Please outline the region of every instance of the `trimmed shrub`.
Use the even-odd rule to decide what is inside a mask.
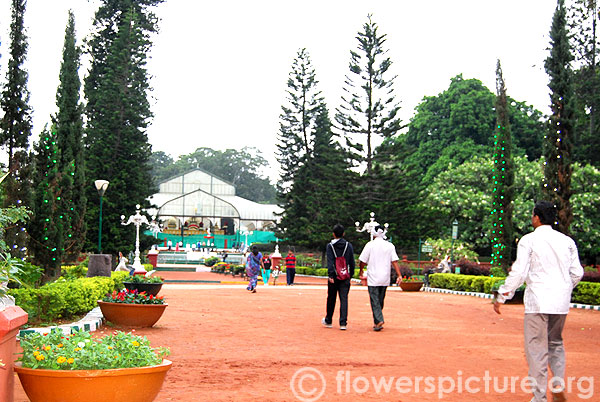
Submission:
[[[85,313],[97,306],[97,300],[102,299],[106,294],[123,288],[123,282],[129,275],[125,272],[113,272],[111,278],[105,277],[82,278],[71,280],[67,280],[63,278],[38,288],[23,288],[9,290],[9,294],[15,298],[15,303],[28,313],[30,323],[51,322],[61,318],[69,318],[75,315]]]
[[[505,277],[491,277],[468,275],[444,274],[443,273],[429,275],[430,287],[453,290],[486,293],[491,294],[493,289],[497,289],[501,281],[503,284]],[[571,302],[585,304],[600,305],[600,283],[585,282],[581,281],[573,291],[572,295]]]
[[[212,267],[214,265],[218,262],[220,261],[218,257],[209,257],[204,261],[204,265],[208,267]]]
[[[584,282],[580,282],[573,290],[571,301],[575,303],[589,304],[596,305],[600,305],[600,283]]]
[[[596,272],[587,271],[589,272],[584,272],[584,273],[583,277],[581,281],[584,282],[589,282],[600,283],[600,272],[596,271]]]
[[[328,275],[328,269],[326,268],[319,268],[315,270],[315,275],[318,276],[323,276],[327,277]]]

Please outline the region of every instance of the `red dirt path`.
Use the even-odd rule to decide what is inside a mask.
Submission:
[[[326,290],[325,286],[259,287],[257,294],[249,294],[243,286],[166,284],[161,292],[170,303],[165,314],[153,328],[136,330],[138,334],[146,335],[154,346],[169,346],[173,363],[157,401],[297,401],[289,383],[297,370],[307,366],[319,370],[326,383],[326,391],[318,401],[382,400],[387,401],[438,401],[439,387],[425,393],[426,383],[421,382],[419,391],[400,394],[393,385],[390,392],[377,392],[372,382],[368,387],[361,377],[368,381],[382,376],[386,379],[402,377],[429,377],[448,376],[458,383],[472,376],[483,377],[487,369],[503,384],[503,376],[526,377],[527,367],[524,356],[522,331],[523,305],[506,305],[501,316],[494,314],[489,300],[464,296],[388,291],[384,312],[386,323],[385,329],[377,333],[373,331],[368,295],[364,287],[353,286],[350,293],[348,331],[340,331],[335,313],[333,329],[322,328],[320,321],[325,309]],[[597,376],[600,358],[600,312],[571,310],[564,333],[567,355],[567,376]],[[491,393],[452,393],[443,395],[443,401],[529,401],[530,397],[520,390],[515,394],[493,392],[493,384]],[[15,402],[28,401],[17,378],[15,385]],[[307,392],[321,386],[321,381],[307,379],[301,384]],[[589,400],[600,401],[600,378],[595,378],[597,391]],[[484,379],[471,383],[471,388],[484,388]],[[572,394],[569,401],[585,400]],[[351,382],[344,381],[347,371]],[[113,331],[108,325],[103,331]]]

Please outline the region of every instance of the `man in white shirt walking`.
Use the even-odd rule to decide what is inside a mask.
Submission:
[[[553,229],[551,225],[556,221],[556,208],[551,202],[541,201],[535,204],[532,217],[533,232],[522,237],[518,244],[517,257],[504,284],[499,288],[497,298],[494,302],[494,309],[499,315],[501,303],[513,297],[515,290],[525,282],[527,285],[524,298],[525,310],[524,328],[525,350],[529,367],[529,376],[535,380],[532,402],[547,402],[548,364],[553,374],[552,383],[553,402],[567,401],[564,390],[565,358],[562,336],[562,332],[569,309],[572,290],[579,282],[583,275],[583,269],[580,263],[576,245],[571,238]]]
[[[373,233],[374,239],[367,243],[359,257],[359,261],[360,269],[359,276],[362,277],[365,264],[367,267],[367,282],[374,322],[373,331],[382,331],[384,323],[382,311],[384,304],[384,300],[387,288],[390,285],[391,267],[393,265],[398,275],[397,284],[401,284],[402,278],[398,262],[399,259],[394,246],[391,242],[384,240],[384,229],[380,226],[375,226]]]

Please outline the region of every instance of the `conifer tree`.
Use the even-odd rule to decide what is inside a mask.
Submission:
[[[514,172],[512,158],[512,145],[506,89],[501,67],[500,61],[498,59],[496,73],[496,88],[497,92],[496,103],[496,131],[494,135],[494,140],[492,180],[493,185],[492,204],[492,265],[500,267],[507,273],[511,263],[513,238],[512,215],[512,208],[514,177]]]
[[[99,210],[98,195],[92,184],[95,179],[109,180],[110,186],[104,197],[103,214],[103,250],[110,253],[133,248],[135,233],[131,230],[122,230],[120,223],[120,215],[134,212],[136,204],[147,205],[147,199],[154,191],[150,174],[149,158],[151,150],[146,131],[152,116],[148,99],[149,84],[146,63],[151,45],[150,35],[157,31],[157,19],[149,9],[163,0],[120,0],[114,1],[104,0],[96,14],[95,25],[98,30],[89,43],[92,62],[89,74],[85,82],[85,92],[87,99],[86,112],[88,120],[86,135],[86,150],[87,210],[87,227],[97,227]],[[87,241],[90,248],[97,243],[97,231],[88,231]]]
[[[549,83],[552,113],[549,119],[549,125],[544,148],[545,161],[543,189],[548,198],[556,205],[558,212],[558,230],[568,235],[573,216],[570,200],[572,194],[571,185],[572,163],[573,119],[573,102],[572,71],[570,65],[573,59],[570,47],[566,24],[564,0],[558,0],[550,33],[551,43],[550,54],[545,61],[545,69],[550,78]]]
[[[33,206],[33,215],[29,224],[30,246],[30,254],[34,263],[44,268],[44,280],[47,281],[59,277],[63,251],[64,237],[63,233],[65,224],[67,220],[63,213],[63,189],[68,189],[68,185],[65,185],[65,181],[70,181],[70,174],[61,172],[59,168],[60,154],[57,142],[57,135],[54,126],[50,131],[46,127],[40,135],[40,141],[34,145],[34,166],[33,185],[34,189]]]
[[[0,100],[0,105],[4,114],[0,123],[0,144],[8,151],[8,170],[10,174],[3,183],[4,196],[3,203],[4,207],[13,206],[28,206],[30,202],[30,177],[29,156],[27,150],[31,133],[31,110],[28,104],[29,94],[27,87],[28,74],[23,66],[26,58],[28,44],[24,26],[24,16],[26,8],[26,0],[12,0],[12,12],[10,30],[10,52],[6,81],[2,89],[2,96]],[[9,228],[5,231],[5,240],[13,256],[24,257],[27,244],[27,236],[24,225],[18,224],[17,226]]]
[[[63,244],[66,258],[71,261],[76,259],[84,244],[86,229],[85,221],[86,197],[84,189],[87,184],[85,178],[83,155],[83,110],[80,100],[80,95],[81,82],[79,77],[80,57],[80,50],[76,45],[74,12],[69,11],[68,23],[66,28],[63,51],[63,57],[60,72],[60,83],[57,90],[56,101],[58,108],[58,114],[53,118],[56,134],[56,140],[59,151],[58,170],[62,176],[62,200],[60,207],[64,220],[64,240]]]
[[[285,210],[289,203],[288,193],[295,180],[299,168],[304,164],[311,153],[313,145],[313,133],[318,109],[323,102],[322,94],[317,88],[316,74],[308,52],[304,49],[300,49],[297,53],[297,57],[293,61],[292,68],[288,78],[286,103],[282,107],[282,112],[280,116],[280,127],[277,148],[277,158],[281,168],[280,180],[277,187],[280,204]]]
[[[371,172],[373,157],[373,142],[375,136],[390,137],[397,133],[401,128],[401,121],[398,114],[400,108],[399,103],[395,101],[394,89],[393,87],[395,76],[388,77],[392,62],[390,58],[386,56],[387,51],[384,47],[386,35],[378,35],[378,25],[373,22],[370,14],[367,21],[363,26],[363,31],[358,33],[357,39],[359,43],[357,51],[350,51],[351,57],[349,66],[350,72],[346,77],[343,89],[345,93],[342,97],[342,103],[336,112],[335,118],[339,129],[346,136],[348,145],[359,151],[363,150],[362,144],[351,142],[356,141],[355,136],[366,136],[366,155],[362,158],[366,163],[366,169],[367,177]]]

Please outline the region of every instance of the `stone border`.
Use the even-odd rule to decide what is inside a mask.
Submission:
[[[461,295],[473,296],[486,299],[493,299],[493,295],[484,293],[473,292],[457,291],[447,289],[435,288],[423,287],[421,291],[436,293],[448,294]],[[600,311],[600,305],[591,305],[576,303],[570,303],[570,308],[589,310]]]
[[[83,330],[86,331],[95,331],[101,327],[103,323],[103,316],[100,310],[100,307],[96,307],[89,312],[84,318],[79,321],[73,323],[57,326],[53,326],[41,328],[31,328],[23,329],[19,331],[18,337],[31,333],[35,333],[46,334],[55,331],[61,330],[64,334],[68,335],[74,332]]]

